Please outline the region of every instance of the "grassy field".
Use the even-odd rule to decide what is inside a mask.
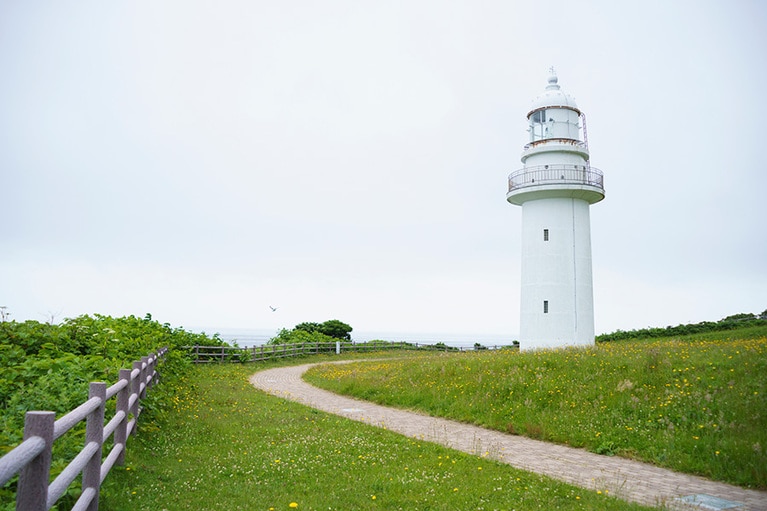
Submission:
[[[641,459],[665,467],[749,487],[767,489],[767,327],[756,327],[723,333],[710,333],[674,339],[603,343],[592,348],[524,353],[485,351],[461,354],[436,354],[404,359],[315,367],[305,379],[321,387],[380,403],[418,410],[503,431],[586,448],[597,453]]]
[[[601,491],[589,491],[518,470],[485,458],[477,457],[314,410],[255,390],[246,380],[251,373],[275,364],[197,366],[180,381],[166,382],[153,389],[154,403],[142,418],[139,435],[129,442],[127,465],[112,470],[102,491],[101,509],[106,510],[309,510],[540,510],[638,510],[647,508],[622,502]],[[464,356],[453,355],[458,362],[470,360]]]

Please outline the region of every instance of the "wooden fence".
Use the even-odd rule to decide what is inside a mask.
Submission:
[[[471,347],[449,346],[442,343],[434,344],[424,344],[405,342],[373,341],[359,343],[351,341],[340,341],[336,342],[295,343],[255,346],[246,348],[226,346],[198,346],[187,347],[195,363],[252,362],[274,359],[324,353],[334,353],[365,352],[387,350],[406,350],[459,352],[483,350],[510,349],[518,349],[518,345],[492,346],[487,347],[477,344]]]
[[[141,411],[140,400],[144,398],[148,389],[158,381],[157,364],[167,351],[165,347],[158,352],[133,363],[133,369],[120,369],[118,382],[108,388],[104,382],[94,382],[90,384],[88,400],[56,421],[55,413],[48,411],[31,411],[26,413],[23,442],[0,459],[0,487],[19,474],[15,509],[26,511],[45,511],[51,508],[66,491],[75,479],[82,473],[82,493],[72,509],[77,510],[97,511],[99,502],[99,491],[102,483],[114,465],[124,463],[127,438],[136,431],[136,422]],[[50,482],[53,443],[83,420],[86,420],[85,446],[55,479]],[[116,396],[116,411],[108,423],[104,425],[106,402]],[[102,446],[113,435],[113,445],[104,459]]]

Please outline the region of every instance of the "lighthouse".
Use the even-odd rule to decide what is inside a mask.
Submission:
[[[527,115],[529,142],[524,146],[521,157],[523,168],[509,175],[507,201],[522,208],[521,250],[520,350],[594,345],[594,326],[590,215],[590,206],[604,198],[603,173],[590,165],[585,115],[578,108],[572,96],[562,91],[552,67],[545,90],[535,98]]]

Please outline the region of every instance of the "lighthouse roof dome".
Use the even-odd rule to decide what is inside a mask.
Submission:
[[[558,79],[552,68],[545,91],[537,96],[532,102],[530,109],[530,113],[542,108],[553,107],[568,107],[580,112],[574,98],[569,94],[562,91],[558,83]]]

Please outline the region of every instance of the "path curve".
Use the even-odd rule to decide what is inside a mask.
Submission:
[[[261,370],[251,376],[250,381],[255,387],[273,395],[301,403],[320,410],[442,445],[472,454],[488,456],[521,469],[542,474],[581,487],[594,490],[609,490],[609,494],[630,501],[653,506],[664,504],[669,508],[706,510],[729,509],[756,511],[767,511],[767,492],[749,490],[695,476],[678,473],[648,464],[622,458],[599,455],[580,449],[529,439],[454,421],[379,405],[343,396],[313,386],[302,380],[302,375],[316,363]],[[742,504],[737,507],[717,507],[716,501],[706,500],[710,506],[683,506],[677,498],[702,495]]]

